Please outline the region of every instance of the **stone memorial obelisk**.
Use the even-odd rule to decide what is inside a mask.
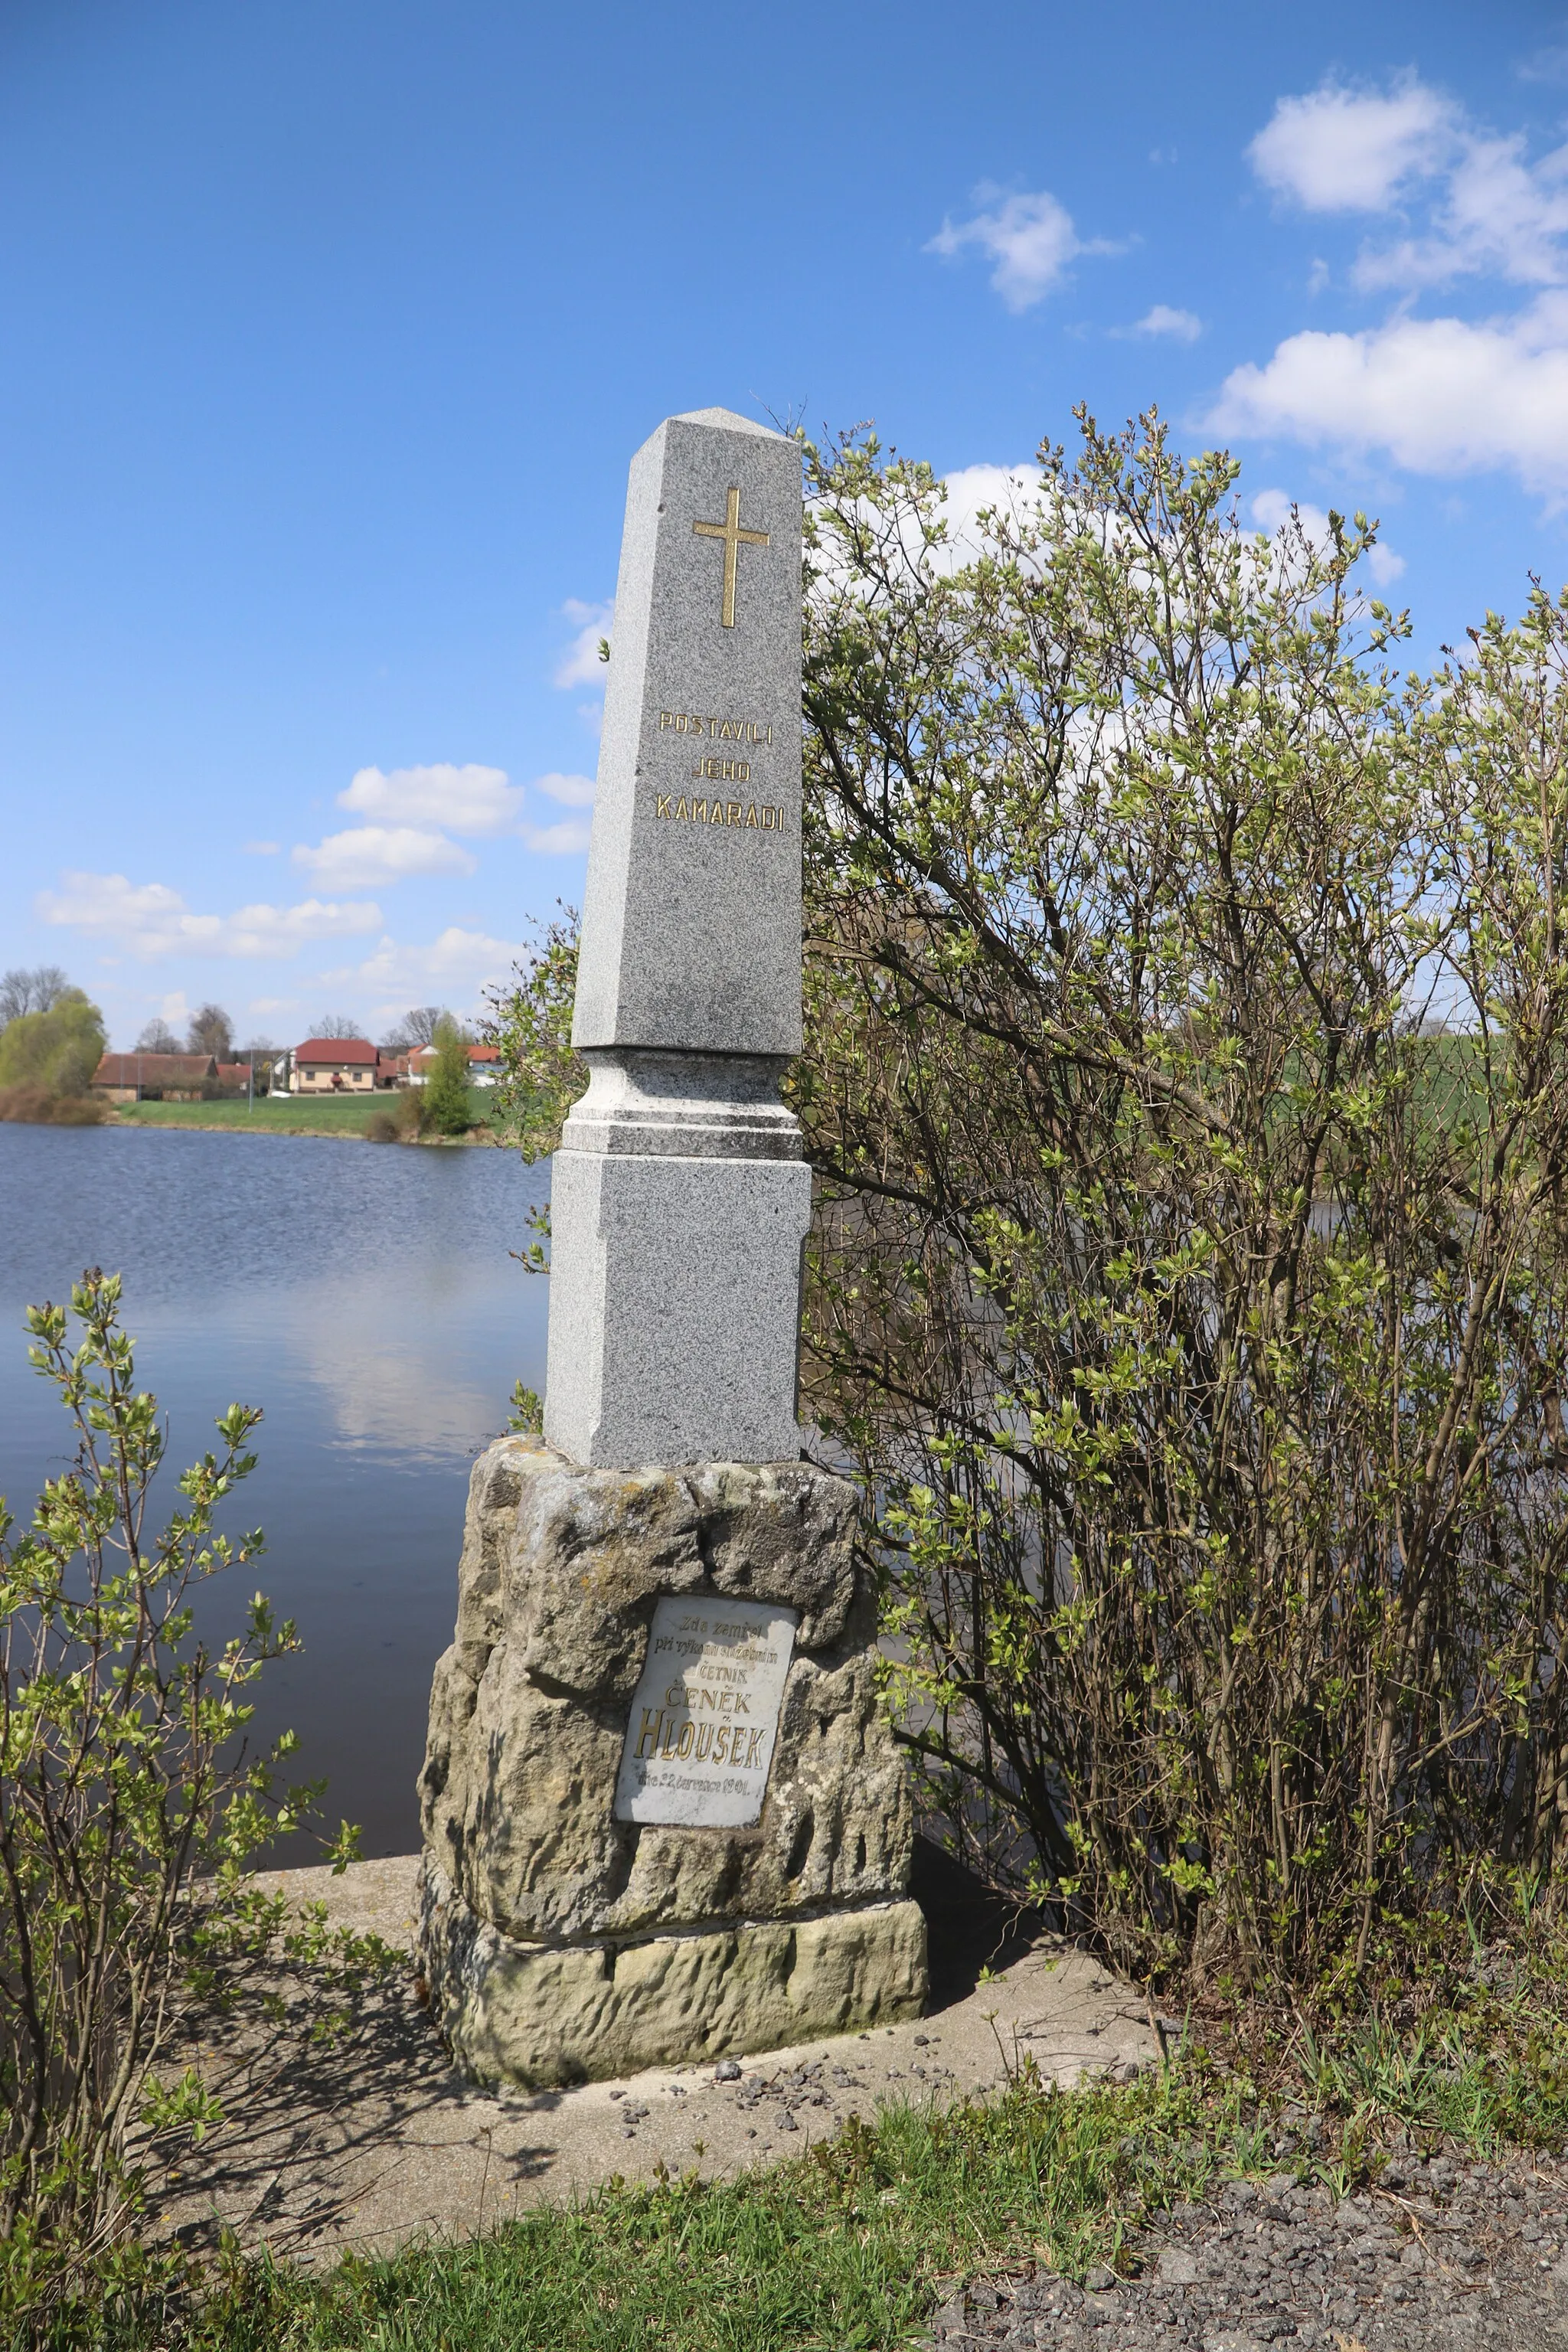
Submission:
[[[912,1822],[905,1775],[876,1703],[873,1608],[854,1547],[855,1491],[801,1458],[795,1401],[801,1264],[811,1182],[778,1083],[801,1042],[800,462],[794,443],[721,409],[668,419],[632,460],[581,945],[574,1039],[590,1075],[552,1162],[552,1285],[544,1441],[502,1438],[475,1465],[460,1563],[457,1639],[437,1665],[422,1791],[421,1948],[436,2013],[457,2059],[478,2078],[541,2087],[763,2047],[919,2013],[926,1993],[924,1919],[907,1894]]]

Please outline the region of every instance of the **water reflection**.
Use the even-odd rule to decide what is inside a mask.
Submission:
[[[495,1428],[498,1399],[492,1378],[479,1379],[473,1342],[487,1324],[493,1287],[447,1265],[424,1268],[383,1288],[361,1276],[334,1276],[268,1301],[279,1353],[291,1360],[297,1379],[313,1383],[328,1423],[322,1435],[348,1447],[381,1449],[410,1464],[465,1455]]]
[[[235,1398],[263,1406],[259,1471],[237,1500],[234,1525],[264,1525],[268,1549],[256,1579],[299,1623],[305,1652],[274,1670],[258,1728],[299,1730],[301,1773],[329,1775],[331,1812],[363,1823],[367,1853],[410,1851],[416,1837],[413,1782],[422,1748],[430,1665],[451,1634],[464,1494],[473,1454],[503,1425],[514,1380],[543,1387],[545,1286],[510,1258],[543,1176],[497,1150],[419,1150],[332,1140],[106,1129],[59,1130],[2,1125],[0,1135],[0,1489],[20,1511],[68,1456],[64,1413],[26,1362],[25,1303],[68,1295],[71,1278],[88,1263],[122,1271],[141,1380],[156,1391],[171,1423],[174,1466],[205,1450],[214,1416]]]

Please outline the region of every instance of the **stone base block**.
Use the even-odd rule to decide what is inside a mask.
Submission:
[[[798,1160],[622,1155],[562,1148],[552,1160],[552,1272],[545,1416],[548,1442],[572,1462],[589,1466],[783,1462],[798,1457],[801,1438],[795,1413],[802,1247],[810,1221],[811,1171]]]
[[[739,1922],[626,1941],[549,1945],[516,1942],[478,1917],[426,1853],[421,1875],[420,1948],[430,1983],[433,2011],[458,2063],[477,2080],[541,2090],[619,2076],[656,2063],[690,2063],[899,2021],[921,2015],[928,1991],[925,1919],[914,1901],[894,1901],[805,1917]]]

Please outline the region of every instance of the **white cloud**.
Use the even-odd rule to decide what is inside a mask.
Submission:
[[[542,827],[526,824],[521,829],[521,839],[529,849],[539,854],[574,854],[584,852],[590,844],[591,825],[585,819],[567,819]]]
[[[360,771],[339,800],[358,811],[407,820],[346,828],[314,845],[298,845],[291,857],[324,891],[382,887],[416,877],[469,876],[477,870],[478,859],[433,826],[442,820],[455,832],[474,835],[507,832],[540,854],[573,854],[586,849],[589,827],[582,818],[539,824],[524,813],[529,796],[499,769],[439,765],[384,772],[375,767]],[[592,808],[595,788],[593,779],[578,773],[552,772],[536,778],[532,791],[572,809]]]
[[[1552,293],[1518,317],[1475,325],[1452,318],[1427,321],[1403,316],[1362,333],[1305,331],[1285,340],[1265,365],[1245,364],[1226,378],[1209,424],[1221,434],[1290,436],[1310,445],[1381,450],[1413,472],[1444,477],[1496,467],[1512,469],[1527,487],[1558,499],[1568,494],[1568,296]]]
[[[1292,522],[1292,514],[1309,541],[1321,550],[1331,545],[1332,536],[1328,512],[1309,502],[1292,499],[1281,488],[1264,488],[1250,500],[1250,514],[1261,529],[1274,535]],[[1379,541],[1364,558],[1373,579],[1380,587],[1391,584],[1405,569],[1405,559]]]
[[[382,772],[377,766],[361,769],[338,798],[338,804],[365,817],[395,826],[440,827],[466,835],[500,835],[513,827],[521,813],[523,795],[500,769],[471,763],[459,766],[444,762]]]
[[[1131,331],[1140,335],[1154,337],[1164,336],[1189,342],[1196,341],[1203,331],[1201,320],[1191,311],[1157,302],[1135,325]]]
[[[1021,464],[1011,467],[984,462],[954,470],[942,478],[941,517],[946,535],[940,544],[929,544],[907,511],[898,526],[901,554],[911,573],[927,579],[948,576],[986,552],[994,545],[993,535],[980,526],[980,514],[992,510],[1021,512],[1039,505],[1041,475],[1037,465]],[[813,553],[815,582],[811,593],[822,600],[847,593],[858,598],[868,593],[864,579],[852,579],[840,562],[837,539],[830,532]],[[868,509],[867,526],[878,528]]]
[[[924,249],[949,257],[973,245],[995,263],[990,282],[1011,310],[1021,311],[1032,306],[1060,283],[1070,263],[1079,256],[1111,254],[1121,248],[1107,240],[1080,240],[1069,214],[1051,194],[1044,191],[1009,194],[993,208],[956,224],[948,219]],[[974,193],[981,203],[1001,192],[984,186]]]
[[[572,642],[556,665],[553,674],[553,685],[562,689],[586,686],[603,688],[606,667],[599,657],[599,641],[607,637],[613,616],[613,604],[594,604],[573,598],[567,599],[561,610],[574,630]]]
[[[943,512],[953,562],[968,562],[990,542],[976,520],[984,509],[1016,509],[1038,503],[1041,472],[1037,465],[1021,464],[1011,467],[983,463],[954,470],[942,479],[945,499]]]
[[[534,788],[562,804],[576,807],[591,807],[594,803],[596,787],[594,780],[582,774],[552,772],[536,778]]]
[[[478,862],[473,855],[439,834],[406,826],[386,827],[372,825],[345,830],[328,837],[316,846],[296,845],[290,857],[324,889],[349,890],[368,887],[379,887],[416,877],[474,873]]]
[[[62,874],[62,890],[40,893],[35,904],[43,920],[74,929],[88,937],[109,940],[144,959],[179,952],[251,958],[291,955],[307,943],[363,933],[378,928],[382,919],[379,908],[370,902],[324,903],[313,898],[289,908],[251,904],[226,917],[193,913],[178,892],[162,884],[133,886],[125,876],[71,871]]]
[[[1568,148],[1530,163],[1523,134],[1500,136],[1477,127],[1457,103],[1408,75],[1384,94],[1349,90],[1331,81],[1307,96],[1280,100],[1269,125],[1251,142],[1247,154],[1266,184],[1316,211],[1389,211],[1397,205],[1425,209],[1425,227],[1386,247],[1363,248],[1351,274],[1362,290],[1417,289],[1447,282],[1460,274],[1488,271],[1521,284],[1551,285],[1568,278],[1561,241],[1568,231]]]
[[[1448,282],[1458,275],[1487,272],[1521,284],[1550,285],[1563,282],[1568,272],[1561,242],[1568,225],[1568,150],[1557,150],[1531,167],[1524,159],[1525,139],[1518,135],[1507,138],[1468,137],[1432,212],[1429,234],[1404,239],[1386,250],[1365,249],[1358,258],[1352,275],[1363,290],[1417,289]]]
[[[357,982],[378,997],[375,1018],[382,1021],[395,1018],[412,1003],[446,1002],[476,1005],[484,988],[506,977],[526,952],[525,943],[508,941],[461,925],[451,925],[426,945],[402,944],[385,936],[364,962],[323,974],[322,984]]]
[[[1293,196],[1310,211],[1381,210],[1392,204],[1404,184],[1439,166],[1454,140],[1458,113],[1452,101],[1409,75],[1398,79],[1388,94],[1350,89],[1329,79],[1308,96],[1281,98],[1268,124],[1251,142],[1246,152],[1261,180],[1278,193]]]
[[[274,841],[259,840],[247,841],[244,845],[245,854],[256,856],[271,856],[279,853],[281,845]]]
[[[1352,331],[1301,331],[1282,341],[1267,362],[1239,366],[1226,378],[1208,423],[1224,434],[1282,436],[1351,452],[1378,450],[1408,470],[1444,478],[1501,467],[1555,502],[1568,499],[1568,146],[1531,161],[1524,134],[1500,135],[1478,126],[1456,102],[1408,75],[1384,93],[1351,90],[1331,82],[1307,96],[1284,99],[1247,152],[1263,180],[1315,210],[1403,211],[1408,230],[1392,242],[1363,246],[1349,274],[1361,291],[1390,290],[1405,305],[1380,324]],[[1542,289],[1526,308],[1478,320],[1414,317],[1408,298],[1467,273]],[[1314,264],[1313,291],[1326,282],[1326,268]]]

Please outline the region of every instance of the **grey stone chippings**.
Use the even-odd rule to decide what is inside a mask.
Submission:
[[[1560,2352],[1568,2343],[1568,2165],[1522,2157],[1501,2168],[1416,2158],[1391,2168],[1377,2189],[1337,2202],[1327,2189],[1284,2176],[1268,2184],[1232,2183],[1209,2208],[1180,2208],[1131,2247],[1127,2276],[1091,2272],[1081,2284],[1044,2272],[977,2277],[946,2296],[922,2339],[932,2347],[1071,2347],[1103,2352],[1262,2352],[1263,2347],[1300,2347],[1300,2352],[1462,2352],[1495,2346],[1511,2352]]]

